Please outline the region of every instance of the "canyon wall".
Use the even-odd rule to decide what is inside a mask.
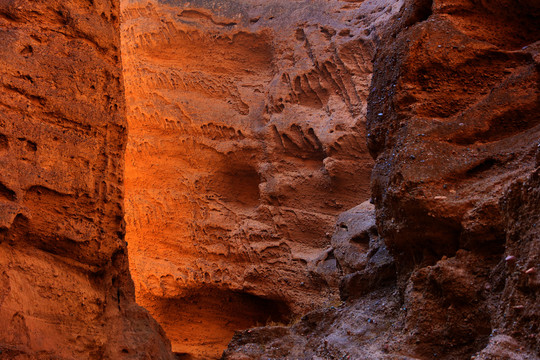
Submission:
[[[409,0],[378,34],[373,65],[373,78],[368,99],[367,136],[369,150],[376,160],[372,178],[372,194],[376,210],[365,208],[341,214],[332,242],[338,262],[355,265],[355,260],[365,259],[358,269],[340,279],[343,304],[309,313],[291,327],[265,327],[237,334],[226,352],[225,359],[253,359],[268,358],[293,359],[538,359],[540,355],[540,313],[539,296],[540,232],[538,228],[540,159],[540,9],[537,1]],[[344,253],[342,242],[354,238],[364,239],[364,247]],[[377,227],[369,228],[369,213]],[[393,262],[394,276],[389,272]]]
[[[416,339],[415,353],[428,357],[431,353],[445,354],[447,358],[471,356],[498,336],[507,336],[523,348],[519,353],[540,354],[539,338],[538,269],[540,257],[540,231],[535,229],[539,209],[537,181],[540,128],[540,6],[536,1],[455,1],[415,2],[417,15],[414,24],[395,23],[381,48],[374,65],[376,70],[371,89],[368,114],[368,147],[377,160],[373,175],[373,195],[377,208],[378,229],[397,260],[407,310],[406,327],[415,331],[407,340]]]
[[[399,7],[401,2],[323,1],[143,1],[127,0],[122,2],[122,31],[129,137],[126,159],[126,219],[131,269],[136,286],[137,301],[148,309],[164,327],[176,352],[204,358],[219,356],[235,330],[269,322],[287,322],[296,315],[336,300],[335,259],[329,248],[336,215],[369,199],[369,179],[373,163],[366,146],[365,120],[368,88],[371,81],[374,28],[385,22]]]
[[[127,136],[119,43],[119,4],[115,1],[14,1],[0,1],[0,216],[0,359],[171,359],[170,344],[157,324],[146,311],[135,304],[133,284],[129,275],[123,215],[123,186],[124,153]]]
[[[0,359],[217,359],[235,330],[264,325],[236,333],[223,359],[539,359],[540,218],[540,7],[535,0],[295,0],[195,0],[191,1],[133,0],[116,1],[0,0],[0,261]],[[147,311],[135,304],[135,297],[163,326],[165,333]],[[120,54],[120,12],[122,17],[122,58]]]

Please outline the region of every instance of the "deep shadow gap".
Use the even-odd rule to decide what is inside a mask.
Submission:
[[[287,325],[291,320],[291,312],[286,303],[280,300],[265,299],[248,293],[231,291],[226,289],[194,289],[190,295],[182,298],[169,298],[157,297],[147,294],[139,297],[138,303],[148,309],[164,329],[173,345],[173,351],[178,359],[190,359],[194,358],[219,359],[236,331],[267,325]]]

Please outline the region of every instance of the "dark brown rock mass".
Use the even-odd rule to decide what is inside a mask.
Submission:
[[[407,307],[406,329],[415,332],[409,335],[409,343],[419,341],[414,352],[424,356],[436,353],[450,357],[466,357],[481,349],[491,336],[501,333],[517,337],[525,348],[539,352],[537,289],[529,285],[520,289],[517,278],[530,282],[536,275],[524,274],[527,269],[538,266],[538,231],[528,231],[537,221],[531,213],[539,211],[533,184],[527,186],[528,194],[513,195],[527,182],[533,182],[538,166],[536,155],[540,137],[539,65],[540,61],[540,4],[526,1],[511,5],[503,1],[492,1],[482,4],[466,1],[433,1],[412,3],[412,13],[425,14],[404,28],[392,29],[381,46],[374,64],[374,74],[368,108],[368,146],[377,159],[372,182],[379,231],[396,260]],[[524,313],[499,313],[503,307],[522,307]],[[514,324],[526,315],[528,324],[517,330]],[[506,256],[514,256],[516,261],[504,262]],[[509,300],[510,293],[517,297]]]
[[[0,5],[0,310],[0,359],[171,359],[170,344],[157,324],[146,311],[135,304],[133,286],[128,270],[123,213],[123,185],[124,151],[127,137],[119,42],[118,1],[2,1]]]

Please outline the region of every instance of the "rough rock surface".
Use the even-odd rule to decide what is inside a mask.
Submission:
[[[362,2],[325,1],[125,1],[122,8],[123,59],[125,71],[129,136],[126,164],[126,190],[127,234],[131,267],[138,299],[163,325],[176,351],[204,357],[219,355],[236,329],[270,321],[280,322],[320,305],[336,294],[311,265],[328,246],[337,214],[368,199],[372,161],[365,143],[366,99],[371,78],[372,28],[384,22],[399,2],[388,1],[384,6],[372,1],[360,8]],[[248,303],[246,313],[228,305],[237,301]],[[199,318],[199,325],[193,325],[192,316]]]
[[[173,342],[176,358],[216,358],[236,328],[273,324],[236,333],[223,359],[454,359],[499,360],[540,358],[540,98],[540,6],[537,0],[275,0],[196,0],[190,1],[124,0],[122,8],[127,110],[124,101],[119,44],[119,3],[114,1],[0,0],[0,359],[172,359],[171,347],[159,325],[134,302],[134,296],[157,317]],[[136,292],[128,270],[123,213],[124,153],[126,143],[127,230]],[[371,182],[372,205],[367,180],[372,164],[367,151],[376,159]],[[298,320],[294,315],[318,307]],[[126,113],[131,130],[127,140]]]
[[[373,176],[373,195],[377,209],[377,220],[379,232],[395,257],[408,311],[406,327],[411,332],[409,343],[419,342],[414,348],[415,353],[426,357],[435,353],[464,358],[483,348],[491,335],[499,333],[516,337],[522,345],[538,354],[540,344],[537,335],[539,326],[538,289],[534,285],[536,274],[523,272],[539,265],[539,231],[535,229],[539,207],[535,175],[538,170],[537,151],[540,138],[540,4],[535,1],[506,2],[490,1],[481,4],[471,1],[415,1],[402,15],[403,26],[398,21],[380,46],[374,65],[374,75],[368,107],[368,142],[371,151],[377,158]],[[514,256],[516,261],[503,261],[508,256]]]
[[[397,281],[383,287],[376,281],[365,287],[380,271],[361,276],[359,281],[350,281],[351,275],[343,276],[341,289],[345,302],[341,306],[312,313],[290,328],[261,328],[237,334],[225,355],[225,359],[436,359],[540,359],[540,308],[539,301],[540,231],[537,227],[540,213],[540,21],[540,7],[537,1],[442,1],[412,0],[404,2],[400,12],[379,32],[368,104],[368,146],[376,161],[372,179],[372,194],[376,209],[377,230],[395,261]],[[359,252],[357,257],[347,254],[346,263],[364,258],[367,252]]]
[[[129,274],[123,225],[123,183],[124,151],[127,138],[119,43],[119,4],[115,1],[14,1],[0,1],[0,325],[0,359],[171,359],[170,344],[157,324],[145,310],[135,304],[133,284]]]

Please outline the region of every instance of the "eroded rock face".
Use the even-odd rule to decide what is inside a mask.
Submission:
[[[227,341],[202,330],[193,330],[181,321],[169,321],[170,314],[158,309],[157,304],[171,303],[166,306],[179,312],[195,298],[214,298],[197,316],[205,322],[219,323],[232,336],[234,317],[251,320],[254,326],[262,315],[274,321],[286,321],[289,316],[314,308],[335,295],[323,277],[307,268],[330,243],[330,237],[337,214],[369,199],[369,179],[372,163],[365,144],[365,116],[373,50],[372,29],[386,21],[400,2],[280,1],[123,1],[123,54],[130,130],[126,166],[127,239],[129,244],[131,265],[139,301],[159,319],[172,339],[176,351],[196,353],[197,342],[219,341],[222,347]],[[266,313],[267,305],[254,305],[249,316],[229,309],[229,296],[255,297],[256,304],[270,304],[278,310],[274,315]]]
[[[540,191],[540,9],[536,0],[276,1],[125,1],[123,10],[125,63],[131,133],[127,151],[128,235],[139,300],[160,320],[182,358],[216,357],[233,330],[270,322],[287,322],[294,313],[325,305],[289,326],[268,326],[236,334],[224,359],[345,359],[537,359],[539,352]],[[118,44],[118,3],[108,1],[0,1],[0,109],[0,321],[0,359],[171,359],[170,345],[148,313],[134,304],[134,289],[128,273],[123,218],[123,151],[127,139]],[[371,184],[375,208],[368,203],[367,176],[371,165],[362,138],[377,161]],[[363,120],[367,113],[368,131],[364,135]],[[333,296],[339,284],[341,301]]]
[[[365,289],[366,281],[351,281],[351,275],[343,277],[341,290],[348,300],[340,306],[312,313],[290,328],[261,328],[237,335],[226,353],[226,359],[300,358],[425,359],[519,359],[538,358],[540,351],[537,334],[540,327],[538,296],[539,232],[537,225],[540,212],[539,190],[540,92],[540,9],[536,1],[437,1],[411,0],[404,3],[400,11],[379,34],[374,61],[374,73],[368,103],[368,145],[376,160],[372,181],[372,193],[376,208],[377,230],[396,262],[397,282],[383,287],[376,282]],[[302,349],[308,349],[309,354],[301,355]],[[356,259],[367,256],[360,251]]]
[[[377,71],[372,87],[368,117],[368,139],[371,151],[378,158],[373,177],[373,194],[378,207],[379,227],[388,242],[399,252],[408,252],[409,258],[420,262],[428,256],[452,255],[459,248],[477,249],[483,247],[500,250],[505,239],[504,227],[499,204],[504,189],[512,180],[526,175],[533,169],[538,131],[540,104],[538,100],[538,41],[540,37],[537,19],[538,6],[523,2],[508,13],[504,2],[491,1],[484,6],[467,1],[441,2],[418,2],[418,11],[430,17],[408,28],[398,31],[396,39],[388,41],[381,49],[375,64]],[[502,31],[493,31],[492,26],[500,26]],[[514,24],[511,19],[518,19],[520,24]]]
[[[339,283],[341,300],[309,313],[296,321],[290,326],[270,326],[239,332],[235,335],[224,354],[223,358],[231,360],[262,359],[415,359],[411,357],[405,357],[400,347],[404,337],[400,332],[405,320],[401,297],[396,286],[396,274],[394,260],[377,232],[375,225],[375,208],[373,204],[365,202],[339,215],[332,237],[332,247],[325,251],[314,263],[314,271],[320,274],[329,283]]]
[[[135,304],[133,284],[129,274],[123,225],[123,154],[127,139],[119,44],[119,4],[115,1],[0,1],[0,185],[0,325],[0,359],[171,359],[170,344],[157,324],[146,311]]]
[[[524,347],[538,352],[538,338],[534,335],[539,325],[538,308],[533,299],[537,293],[532,276],[523,273],[538,263],[538,230],[532,230],[537,219],[530,213],[538,210],[537,194],[533,190],[538,164],[536,157],[540,133],[539,68],[540,54],[540,6],[535,2],[525,1],[511,5],[504,1],[491,1],[480,4],[472,1],[416,1],[409,7],[414,21],[389,30],[374,63],[374,75],[368,107],[368,145],[377,158],[373,176],[373,195],[377,208],[378,229],[397,261],[407,309],[406,329],[412,332],[409,339],[417,354],[428,357],[434,353],[457,357],[470,356],[487,344],[488,337],[500,333],[517,337]],[[518,266],[509,269],[502,260],[507,256],[514,256]],[[523,314],[507,312],[510,306],[523,307]],[[531,322],[518,329],[515,325],[524,316]],[[505,315],[500,315],[500,308],[507,308]]]

